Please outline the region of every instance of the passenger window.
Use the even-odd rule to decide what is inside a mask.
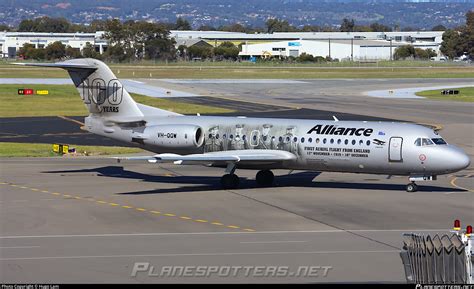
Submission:
[[[283,139],[280,135],[279,140],[279,142],[282,142]]]
[[[255,134],[253,137],[253,141],[256,141],[257,140],[257,136]]]
[[[334,143],[334,139],[331,139],[330,142],[332,145]]]
[[[421,146],[421,138],[417,138],[419,139],[416,139],[414,144],[417,146]]]
[[[370,146],[370,142],[371,144],[370,140],[367,140],[366,144],[368,145],[366,146]]]
[[[320,141],[320,139],[318,137],[315,142],[316,142],[317,145]]]
[[[341,139],[338,139],[337,144],[341,144],[342,140],[341,142]]]
[[[216,139],[219,139],[220,135],[219,137],[219,134],[216,134]]]
[[[308,141],[310,143],[312,143],[312,138],[309,138]]]
[[[355,145],[356,143],[356,141],[354,140],[352,140],[352,145]]]
[[[227,135],[225,134],[223,134],[223,139],[226,139],[227,137]]]
[[[233,135],[231,133],[229,137],[231,139],[233,139]]]
[[[323,140],[324,145],[325,143],[326,145],[327,140],[325,137]]]
[[[305,140],[303,136],[301,139],[301,143],[304,143]]]
[[[347,138],[344,142],[345,145],[348,145],[349,142]]]
[[[293,140],[295,143],[299,140],[298,139],[297,137],[294,137]]]
[[[360,140],[359,143],[359,145],[362,145],[363,144],[363,140]]]

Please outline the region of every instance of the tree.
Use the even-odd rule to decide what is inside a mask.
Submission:
[[[82,56],[81,52],[79,48],[74,48],[68,45],[66,48],[65,53],[66,57],[74,59],[75,58],[81,58]]]
[[[220,26],[219,29],[221,31],[236,32],[247,33],[251,30],[246,27],[238,23],[234,23],[234,24],[227,26]]]
[[[304,52],[300,54],[298,58],[298,61],[303,62],[314,62],[315,60],[314,56],[310,54],[304,53]]]
[[[440,51],[446,56],[452,59],[453,58],[462,55],[463,51],[462,44],[462,40],[460,34],[462,34],[458,31],[457,31],[449,29],[444,32],[442,36],[442,40],[443,40],[441,44]]]
[[[470,11],[466,13],[466,25],[453,29],[448,29],[443,33],[441,46],[440,50],[443,54],[452,59],[453,58],[461,56],[465,54],[468,55],[472,59],[474,59],[474,11]]]
[[[187,60],[187,51],[188,49],[186,45],[179,45],[176,52],[178,57],[182,58],[183,60]]]
[[[234,60],[238,58],[238,55],[240,51],[240,49],[231,42],[227,41],[222,43],[219,46],[214,48],[214,55],[220,58],[226,59],[230,59]]]
[[[29,43],[24,43],[22,47],[18,50],[18,55],[19,55],[25,59],[34,59],[35,52],[34,50],[36,49],[34,45]]]
[[[212,57],[212,47],[205,46],[201,46],[193,45],[195,46],[188,47],[188,55],[192,58],[199,58],[204,59]]]
[[[174,40],[169,38],[169,31],[166,25],[161,23],[151,23],[143,21],[127,21],[123,23],[116,19],[107,21],[106,26],[105,38],[109,41],[109,47],[105,55],[108,58],[115,61],[122,61],[132,59],[141,59],[145,58],[150,59],[169,59],[175,56]]]
[[[390,32],[393,30],[390,27],[382,24],[376,23],[372,23],[370,26],[371,31],[374,32]]]
[[[430,30],[435,31],[446,31],[447,29],[445,26],[441,25],[437,25],[435,26]]]
[[[0,31],[7,31],[7,32],[11,30],[11,27],[7,25],[2,25],[4,24],[0,25]]]
[[[46,16],[38,18],[32,20],[25,20],[21,21],[19,25],[18,30],[24,32],[47,32],[60,33],[73,32],[71,23],[64,18],[52,18]]]
[[[272,18],[267,20],[265,24],[267,31],[267,33],[280,32],[292,32],[297,30],[292,26],[291,26],[287,20],[281,20],[274,18]]]
[[[190,24],[186,19],[179,17],[178,17],[174,26],[174,29],[177,30],[192,30],[192,28]]]
[[[459,56],[465,53],[470,56],[471,59],[474,59],[474,11],[470,11],[466,13],[466,25],[461,31],[461,47],[462,51]]]
[[[316,25],[304,25],[301,29],[302,32],[319,32],[321,31],[321,27]]]
[[[355,27],[355,23],[354,19],[349,20],[348,18],[344,18],[341,24],[340,29],[341,32],[353,32]]]
[[[405,59],[407,58],[414,57],[415,55],[415,49],[413,45],[404,45],[395,49],[394,55],[393,55],[395,60]]]
[[[96,51],[94,46],[91,43],[87,42],[85,46],[82,50],[82,56],[86,58],[90,58],[101,59],[101,55]]]
[[[215,31],[216,29],[215,27],[208,25],[202,25],[196,30],[201,31]]]
[[[65,45],[60,42],[61,41],[56,41],[46,46],[45,51],[45,55],[46,59],[50,60],[54,60],[64,58],[66,55],[66,49]]]

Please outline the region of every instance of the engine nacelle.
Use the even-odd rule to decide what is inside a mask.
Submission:
[[[188,148],[198,148],[202,146],[204,141],[204,134],[202,128],[198,126],[193,125],[189,125],[177,124],[175,125],[169,124],[165,125],[159,125],[151,126],[146,128],[143,134],[145,137],[144,143],[147,144],[153,145],[165,148],[179,148],[183,149]]]

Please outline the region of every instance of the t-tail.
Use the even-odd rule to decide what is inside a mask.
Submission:
[[[103,120],[117,123],[136,122],[144,120],[144,113],[130,95],[108,66],[104,63],[95,59],[74,59],[62,62],[54,63],[20,63],[20,65],[61,68],[67,70],[82,99],[88,110],[93,116],[103,118]]]

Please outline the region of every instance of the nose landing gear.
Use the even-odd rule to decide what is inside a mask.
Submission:
[[[418,189],[418,187],[415,182],[410,182],[412,183],[407,184],[406,189],[407,192],[416,192]]]
[[[414,176],[410,176],[409,179],[410,183],[408,185],[407,183],[406,190],[408,192],[416,192],[418,189],[418,187],[415,181],[430,181],[437,180],[437,176],[435,175],[423,175],[419,176],[413,175]]]

